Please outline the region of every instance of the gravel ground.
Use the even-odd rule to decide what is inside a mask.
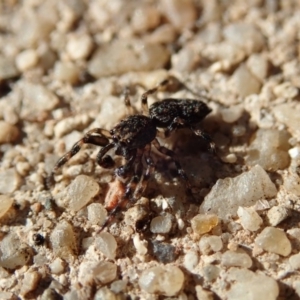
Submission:
[[[300,202],[300,92],[300,6],[297,0],[206,1],[188,0],[135,1],[109,0],[30,0],[26,1],[2,0],[0,4],[0,193],[0,299],[202,299],[300,299],[300,231],[299,224]],[[173,150],[188,176],[193,189],[193,200],[186,194],[185,184],[170,161],[153,149],[152,156],[156,166],[143,195],[134,205],[117,214],[101,233],[99,232],[107,216],[107,209],[124,194],[124,183],[114,177],[114,169],[103,169],[94,162],[100,147],[88,145],[56,172],[54,185],[49,190],[45,186],[45,179],[52,171],[56,161],[90,129],[98,127],[110,130],[129,112],[136,113],[141,110],[141,94],[167,78],[173,78],[173,84],[149,98],[149,104],[167,97],[201,99],[213,110],[200,125],[216,142],[216,153],[209,152],[207,143],[187,129],[178,130],[168,138],[158,138],[161,144]],[[123,92],[128,88],[133,109],[125,106]],[[117,157],[117,165],[123,162]]]

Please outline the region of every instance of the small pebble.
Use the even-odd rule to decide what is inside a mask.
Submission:
[[[295,196],[300,196],[300,178],[298,175],[294,174],[288,174],[284,179],[284,186],[286,190],[290,193],[297,195]]]
[[[3,80],[12,78],[18,76],[19,72],[15,65],[15,64],[14,60],[0,55],[0,82]]]
[[[8,269],[12,269],[12,270],[22,266],[26,265],[30,259],[30,252],[28,247],[23,244],[22,243],[19,238],[14,232],[8,234],[1,240],[0,247],[0,266],[1,266]]]
[[[235,252],[229,250],[222,254],[221,263],[223,266],[228,267],[235,267],[250,268],[252,265],[252,261],[248,254],[247,254],[243,252]]]
[[[62,258],[69,258],[69,256],[74,254],[77,250],[77,243],[75,237],[75,236],[72,225],[65,221],[61,221],[63,222],[59,222],[53,230],[50,236],[50,240],[53,250],[57,255],[58,256]]]
[[[11,208],[14,201],[12,198],[6,195],[0,195],[0,218],[4,216],[9,210]]]
[[[254,53],[248,58],[247,62],[247,66],[250,72],[257,78],[262,82],[267,76],[268,75],[269,63],[267,59],[264,55]]]
[[[274,197],[277,193],[276,187],[262,167],[256,164],[251,170],[233,178],[219,179],[205,198],[200,207],[200,213],[214,213],[223,219],[227,219],[229,215],[236,215],[239,206],[245,207],[254,205],[259,200],[263,198],[269,198]]]
[[[295,109],[292,103],[284,103],[274,107],[273,110],[275,116],[278,121],[284,124],[288,127],[291,132],[294,132],[299,134],[299,127],[300,111],[299,109]]]
[[[124,291],[125,290],[127,285],[127,281],[125,280],[117,280],[113,282],[112,281],[110,289],[116,294],[117,294]]]
[[[55,79],[66,82],[71,84],[75,84],[78,82],[79,78],[80,71],[78,67],[72,62],[61,62],[59,61],[55,63],[53,75]]]
[[[19,70],[19,71],[23,72],[32,68],[36,66],[38,62],[38,56],[35,50],[31,49],[27,49],[18,54],[18,55],[16,58],[16,65]]]
[[[259,229],[263,223],[263,221],[262,219],[254,209],[250,207],[251,208],[245,207],[239,207],[237,211],[237,215],[239,216],[241,223],[244,229],[252,231],[256,231],[259,230]]]
[[[232,76],[231,80],[232,80],[233,87],[238,95],[243,98],[248,96],[252,94],[259,94],[261,88],[261,84],[255,76],[250,73],[252,72],[250,72],[245,64],[241,64],[235,71]]]
[[[117,243],[114,237],[114,236],[107,232],[101,232],[97,237],[95,240],[96,245],[99,250],[108,258],[111,259],[115,259],[116,255]]]
[[[288,152],[290,147],[289,140],[291,136],[286,130],[268,129],[259,129],[254,136],[251,142],[247,157],[246,158],[246,162],[251,165],[259,164],[266,170],[277,171],[277,170],[286,168],[290,162],[290,158]]]
[[[163,243],[158,241],[153,241],[152,244],[153,250],[152,248],[153,255],[156,259],[158,261],[165,264],[173,262],[177,258],[178,254],[175,247],[172,245],[167,243]]]
[[[290,214],[288,209],[286,207],[280,206],[273,206],[272,209],[271,207],[267,213],[267,217],[271,226],[276,226],[287,218],[288,218]]]
[[[246,300],[257,299],[272,300],[276,300],[279,294],[279,288],[276,280],[261,273],[255,273],[247,269],[243,268],[230,268],[227,273],[226,276],[227,281],[231,282],[230,287],[226,294],[226,299],[235,300],[239,300],[241,299]]]
[[[293,270],[299,270],[300,268],[300,253],[296,253],[298,254],[295,254],[289,257],[289,263]]]
[[[199,248],[202,254],[208,255],[209,254],[212,252],[216,252],[220,251],[223,247],[223,243],[221,237],[217,236],[206,235],[202,236],[199,242]]]
[[[66,194],[68,199],[68,207],[72,210],[76,212],[83,208],[84,207],[91,201],[93,197],[97,195],[100,190],[100,188],[98,184],[95,180],[90,177],[86,175],[78,175],[72,182],[68,187],[67,190]]]
[[[167,214],[163,216],[158,216],[152,219],[150,226],[150,229],[152,233],[159,233],[163,234],[167,233],[171,230],[172,226],[171,214]]]
[[[219,221],[218,217],[216,215],[212,214],[204,215],[206,214],[199,214],[197,215],[191,219],[191,226],[193,230],[193,232],[199,235],[210,232],[212,229],[218,225]]]
[[[217,279],[221,271],[220,268],[214,265],[210,264],[204,266],[201,271],[201,275],[203,276],[204,280],[210,283]]]
[[[3,194],[8,194],[14,192],[18,187],[20,183],[20,178],[15,169],[13,168],[12,168],[0,172],[0,193]]]
[[[57,257],[49,266],[51,270],[52,273],[55,274],[60,274],[64,272],[65,268],[65,264],[63,260],[61,258]]]
[[[116,278],[117,274],[117,267],[114,263],[107,261],[101,261],[103,262],[99,262],[92,270],[93,276],[95,280],[99,280],[102,284],[106,284],[113,281]]]
[[[102,204],[98,203],[91,203],[91,204],[87,206],[88,218],[89,220],[92,224],[102,226],[104,223],[106,219],[107,215],[107,211]]]
[[[131,19],[131,23],[134,30],[136,32],[142,33],[143,32],[148,31],[158,26],[160,21],[160,17],[161,17],[159,12],[155,6],[147,5],[143,5],[136,7],[136,8],[133,13]]]
[[[284,82],[284,83],[277,85],[274,88],[274,94],[278,97],[286,98],[290,98],[290,99],[294,98],[299,94],[298,89],[295,85],[294,87],[290,82]]]
[[[20,135],[19,129],[16,126],[4,121],[0,121],[0,144],[8,143],[12,143],[16,141]]]
[[[196,10],[193,1],[189,0],[162,0],[160,3],[161,7],[161,11],[169,20],[173,26],[179,30],[182,30],[186,28],[190,28],[194,23],[197,17]]]
[[[291,252],[292,250],[291,243],[287,237],[284,231],[281,230],[273,227],[267,227],[263,229],[263,230],[257,237],[255,240],[255,243],[266,251],[284,256],[288,256]]]
[[[118,296],[105,286],[105,287],[100,288],[96,293],[93,299],[94,300],[118,300],[119,298]]]
[[[81,35],[71,35],[68,40],[66,47],[68,53],[71,59],[75,60],[82,59],[86,58],[91,53],[93,46],[93,41],[89,34],[83,34]]]
[[[38,285],[40,277],[40,274],[36,271],[29,271],[24,274],[24,278],[23,278],[21,287],[20,292],[21,295],[24,296],[30,292],[36,289]]]
[[[169,52],[166,47],[161,46],[163,45],[144,42],[117,40],[109,44],[103,45],[93,56],[88,65],[88,71],[93,77],[100,78],[104,76],[117,75],[132,71],[149,71],[164,67],[169,59]]]
[[[143,271],[139,279],[139,284],[142,289],[149,293],[157,293],[158,295],[173,296],[177,295],[178,292],[182,289],[184,281],[184,275],[182,271],[178,267],[170,265],[160,266],[153,267]]]
[[[225,39],[238,46],[244,49],[249,53],[257,52],[261,50],[264,45],[264,37],[260,30],[254,25],[249,23],[238,22],[236,23],[232,23],[228,25],[224,28],[223,32]]]
[[[148,242],[145,240],[141,240],[139,235],[137,233],[133,238],[133,243],[136,249],[137,253],[138,254],[142,256],[146,255],[148,251],[147,246],[148,246]]]
[[[197,265],[199,261],[199,256],[197,252],[193,251],[189,251],[189,252],[185,254],[183,262],[183,264],[188,271],[192,272],[193,270]]]
[[[243,107],[241,106],[233,106],[229,108],[225,108],[221,110],[221,112],[222,120],[227,123],[233,123],[237,121],[237,120],[241,118],[244,111]]]

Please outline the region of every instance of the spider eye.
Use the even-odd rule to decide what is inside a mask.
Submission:
[[[107,155],[103,157],[101,163],[100,162],[101,167],[106,168],[112,168],[115,164],[115,163],[112,158],[111,156]]]

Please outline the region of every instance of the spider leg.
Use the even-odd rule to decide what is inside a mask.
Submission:
[[[105,169],[112,168],[115,164],[115,163],[110,155],[105,155],[108,151],[114,147],[114,143],[110,143],[108,144],[102,148],[100,150],[97,155],[96,159],[96,163],[102,167],[103,168],[107,168]]]
[[[105,207],[110,211],[104,223],[100,229],[98,233],[99,233],[112,221],[114,217],[120,210],[126,206],[131,199],[131,196],[136,188],[136,187],[139,182],[139,176],[138,172],[140,172],[141,168],[140,169],[141,161],[141,155],[142,157],[144,151],[139,151],[138,155],[135,153],[134,159],[133,161],[137,160],[137,165],[134,171],[134,175],[126,185],[125,191],[124,194],[114,207]]]
[[[154,163],[151,156],[151,144],[147,144],[145,148],[145,159],[147,166],[147,168],[145,172],[142,176],[133,194],[133,200],[135,200],[139,199],[147,187],[148,181],[154,169]]]
[[[143,115],[149,115],[149,109],[147,101],[149,95],[151,95],[155,93],[162,88],[169,84],[169,79],[165,79],[157,85],[157,87],[147,90],[146,92],[142,94],[141,98],[142,106],[142,111]]]
[[[200,129],[196,129],[192,127],[191,126],[191,130],[195,133],[194,134],[202,138],[207,142],[208,142],[209,146],[209,150],[214,153],[216,152],[216,149],[215,144],[212,139],[210,135],[209,134],[205,132]]]
[[[131,149],[131,154],[130,156],[126,161],[125,165],[121,166],[115,170],[115,174],[119,177],[124,178],[126,178],[128,174],[131,170],[134,162],[136,158],[137,152],[136,148],[135,150],[134,148],[132,151]]]
[[[174,163],[178,171],[178,173],[185,182],[187,191],[191,196],[192,194],[191,189],[191,185],[187,176],[185,172],[180,164],[176,159],[175,157],[175,153],[171,150],[165,147],[160,145],[157,139],[154,139],[153,142],[154,145],[158,151],[167,156],[169,156]]]
[[[69,151],[58,160],[54,167],[52,171],[49,175],[46,180],[46,185],[49,190],[54,183],[54,176],[58,169],[61,167],[75,155],[80,151],[81,147],[85,144],[91,144],[99,146],[105,146],[109,143],[110,133],[107,131],[103,129],[99,128],[94,128],[86,133],[83,138],[74,144],[70,151]],[[98,135],[93,135],[96,134]]]
[[[134,112],[133,108],[131,104],[129,93],[130,93],[129,87],[125,87],[124,92],[124,101],[126,109],[126,115],[128,116],[133,114]]]

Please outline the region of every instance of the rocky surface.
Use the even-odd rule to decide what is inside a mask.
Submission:
[[[151,299],[300,299],[300,237],[299,220],[300,204],[300,47],[299,43],[300,21],[300,6],[298,1],[255,0],[245,1],[164,0],[160,1],[37,0],[25,1],[5,0],[0,3],[0,299]],[[141,108],[140,95],[146,91],[168,77],[174,77],[173,85],[149,98],[149,104],[166,97],[202,99],[213,111],[200,125],[216,142],[216,154],[209,152],[206,143],[187,130],[179,130],[160,142],[175,152],[192,185],[193,199],[185,192],[185,184],[174,170],[174,165],[153,150],[152,155],[156,168],[142,197],[129,208],[125,208],[100,232],[107,217],[108,211],[125,191],[124,183],[116,179],[113,170],[100,168],[95,161],[100,147],[84,145],[80,152],[55,173],[55,181],[49,190],[45,185],[45,179],[58,159],[89,130],[95,127],[110,129],[128,113],[138,113]],[[127,87],[133,108],[125,107],[123,92]]]

